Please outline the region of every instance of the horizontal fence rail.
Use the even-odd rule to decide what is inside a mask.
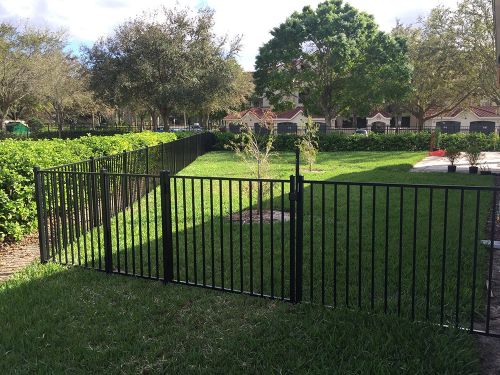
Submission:
[[[363,310],[467,330],[471,332],[500,337],[500,307],[496,298],[500,263],[494,244],[500,239],[497,229],[500,188],[491,187],[413,184],[371,183],[305,180],[298,174],[287,179],[222,178],[179,175],[175,173],[209,149],[209,140],[200,135],[198,141],[184,141],[167,149],[165,145],[158,147],[159,153],[148,151],[148,170],[143,170],[145,162],[133,171],[113,167],[114,160],[102,163],[100,171],[75,170],[65,167],[35,172],[41,259],[67,265],[74,265],[119,274],[289,301],[294,303],[305,302],[333,307]]]

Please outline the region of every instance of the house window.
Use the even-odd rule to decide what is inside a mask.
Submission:
[[[284,122],[282,123],[278,123],[277,126],[277,130],[278,134],[297,134],[297,125],[296,123],[288,122]]]
[[[342,128],[353,128],[353,124],[352,119],[344,119],[342,122]]]
[[[324,134],[326,134],[327,130],[326,127],[326,123],[318,122],[316,122],[316,124],[318,127],[318,129],[319,133]]]
[[[356,119],[357,128],[366,128],[367,126],[367,120],[368,119],[359,117],[359,118]]]
[[[232,123],[230,123],[229,126],[229,131],[232,133],[237,134],[241,133],[241,125]]]
[[[455,121],[441,121],[436,123],[436,129],[442,130],[441,131],[441,132],[451,134],[460,132],[461,122]]]
[[[486,134],[491,134],[495,132],[495,122],[489,121],[475,121],[470,123],[470,132],[478,132]]]
[[[404,116],[402,117],[401,118],[401,123],[400,127],[404,127],[409,128],[411,125],[411,117],[409,116]],[[397,117],[392,117],[390,121],[390,127],[397,127]]]
[[[264,127],[262,127],[259,123],[255,123],[254,126],[254,131],[257,136],[266,136],[270,134],[270,130],[268,128]]]
[[[404,127],[409,128],[411,125],[411,120],[410,116],[403,116],[401,119],[401,127]]]

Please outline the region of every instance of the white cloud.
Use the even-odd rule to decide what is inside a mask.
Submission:
[[[243,35],[243,49],[240,55],[240,61],[246,69],[253,69],[254,59],[259,47],[270,38],[269,30],[280,24],[294,11],[299,11],[306,5],[316,6],[322,0],[153,0],[88,0],[84,1],[72,0],[2,0],[0,7],[0,20],[21,20],[27,18],[34,22],[68,30],[73,48],[82,43],[90,44],[101,36],[107,35],[120,23],[145,11],[152,10],[161,6],[172,6],[177,3],[194,8],[201,5],[208,5],[216,10],[216,29],[219,34]],[[438,4],[454,6],[457,0],[421,0],[417,2],[401,0],[349,0],[352,5],[373,15],[383,30],[390,30],[398,18],[406,22],[412,22]]]

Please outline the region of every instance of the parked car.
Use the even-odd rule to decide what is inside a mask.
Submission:
[[[368,136],[368,131],[365,129],[356,129],[355,134],[358,135],[364,136]]]
[[[190,130],[194,132],[199,132],[203,131],[203,129],[200,125],[199,123],[196,123],[191,126]]]

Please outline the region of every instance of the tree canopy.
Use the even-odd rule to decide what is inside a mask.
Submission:
[[[91,86],[102,99],[112,104],[118,105],[136,103],[158,112],[167,128],[169,116],[175,111],[195,110],[207,113],[232,105],[235,101],[240,101],[251,91],[251,86],[241,83],[242,71],[240,66],[236,63],[235,56],[239,49],[239,38],[231,42],[224,38],[217,38],[213,30],[214,24],[214,14],[212,10],[202,9],[195,14],[186,9],[173,9],[163,8],[158,12],[146,14],[121,25],[112,36],[99,41],[91,48],[86,51],[86,64],[91,74]]]
[[[462,47],[458,38],[458,28],[456,15],[446,8],[440,6],[433,9],[427,18],[422,18],[414,25],[405,26],[398,24],[393,31],[393,35],[406,39],[408,46],[408,53],[413,69],[410,94],[404,99],[402,107],[415,116],[420,127],[429,119],[456,108],[475,92],[476,84],[469,73],[470,63],[468,53]],[[430,115],[432,109],[436,109]]]
[[[49,62],[50,56],[63,48],[64,42],[62,34],[43,29],[38,29],[26,26],[18,27],[5,23],[0,23],[0,126],[19,102],[32,97],[39,96],[47,82],[47,76],[51,69]]]
[[[328,0],[318,5],[316,9],[307,6],[300,12],[293,13],[283,24],[271,31],[272,39],[261,48],[257,57],[255,78],[257,91],[267,96],[273,105],[286,105],[287,98],[297,93],[301,93],[301,100],[309,111],[319,111],[324,115],[328,124],[339,114],[365,114],[378,105],[390,102],[394,99],[404,97],[408,88],[411,70],[406,57],[406,46],[403,40],[389,35],[379,30],[372,16],[357,10],[341,0]]]

